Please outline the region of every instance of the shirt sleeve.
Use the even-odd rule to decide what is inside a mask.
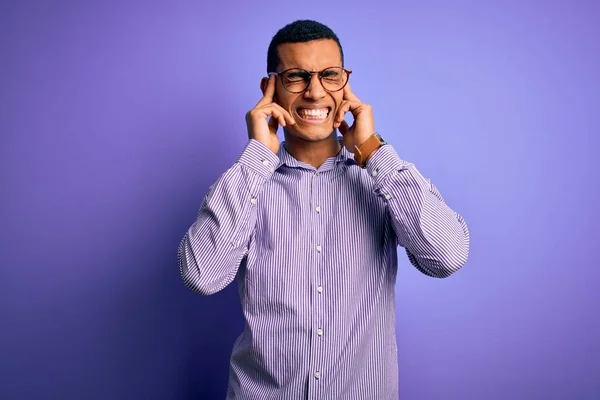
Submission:
[[[375,183],[375,193],[383,198],[387,204],[400,247],[404,247],[411,263],[423,273],[429,276],[441,278],[449,276],[465,265],[469,251],[469,233],[467,225],[463,218],[446,204],[436,187],[423,177],[413,164],[402,160],[391,145],[387,144],[379,148],[367,162],[366,168]]]
[[[211,186],[201,206],[196,220],[186,233],[178,248],[178,257],[180,272],[186,285],[193,290],[204,295],[210,295],[221,290],[233,281],[242,260],[247,254],[250,240],[256,224],[256,200],[265,184],[269,181],[279,161],[278,157],[270,150],[258,141],[251,139],[236,162]]]

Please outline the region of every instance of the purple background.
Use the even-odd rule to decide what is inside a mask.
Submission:
[[[265,2],[242,6],[225,2],[124,1],[110,6],[71,1],[37,2],[3,1],[0,6],[0,213],[0,399],[224,399],[230,350],[243,325],[235,285],[212,297],[200,297],[184,287],[177,270],[176,247],[195,215],[208,186],[233,163],[246,141],[244,114],[259,100],[259,80],[265,73],[267,45],[277,29],[297,18],[315,18],[331,26],[341,38],[356,94],[374,107],[377,130],[439,187],[449,204],[465,216],[472,234],[471,259],[461,272],[443,281],[422,276],[401,256],[397,290],[400,391],[402,399],[600,399],[600,338],[598,233],[600,186],[597,162],[600,102],[600,14],[595,2],[422,1],[418,4],[378,5],[370,2]]]

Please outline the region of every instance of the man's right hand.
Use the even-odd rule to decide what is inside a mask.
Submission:
[[[246,120],[249,139],[254,139],[260,142],[277,154],[280,144],[277,134],[278,126],[294,125],[295,121],[287,111],[273,101],[275,90],[276,76],[270,75],[266,89],[262,98],[253,109],[246,114]],[[269,121],[266,120],[270,117]]]

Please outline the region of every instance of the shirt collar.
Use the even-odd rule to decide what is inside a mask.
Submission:
[[[285,149],[285,141],[281,143],[278,154],[279,160],[278,167],[285,165],[291,168],[302,168],[315,170],[316,169],[312,166],[296,159]],[[335,166],[339,163],[344,163],[349,160],[355,161],[354,160],[353,154],[348,151],[344,146],[342,137],[337,137],[338,141],[341,145],[341,149],[335,157],[328,158],[319,169],[320,170],[333,168]]]

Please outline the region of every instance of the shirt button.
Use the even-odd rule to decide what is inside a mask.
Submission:
[[[318,252],[321,252],[322,248],[321,245],[317,245],[316,248]]]
[[[376,177],[378,173],[377,170],[373,170],[371,174],[372,174],[373,177]]]
[[[250,204],[254,204],[253,205],[257,203],[257,202],[256,198],[251,198],[250,202],[252,203]]]
[[[317,176],[319,176],[319,171],[316,171],[315,174]]]
[[[321,285],[320,284],[317,288],[317,292],[320,293],[322,293],[323,289]]]
[[[317,328],[317,334],[318,336],[322,336],[323,335],[323,331],[320,327],[318,330]]]
[[[320,206],[316,206],[315,211],[316,209],[316,211],[318,214],[321,210]]]
[[[320,371],[316,371],[314,374],[314,376],[317,380],[318,379],[322,376],[321,375]]]
[[[263,159],[262,164],[267,167],[271,165],[270,164],[267,160],[264,160]]]
[[[392,196],[389,194],[385,194],[385,196],[384,196],[386,200],[390,200]]]

